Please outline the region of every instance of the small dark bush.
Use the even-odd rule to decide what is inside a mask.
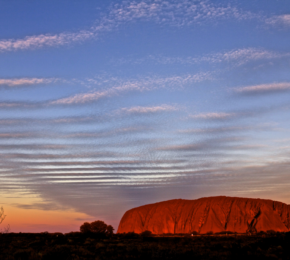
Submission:
[[[277,232],[273,230],[267,230],[266,234],[267,233],[269,235],[275,235]]]
[[[85,222],[80,228],[80,232],[88,234],[88,233],[99,234],[103,235],[110,236],[113,234],[114,228],[110,225],[105,224],[105,222],[103,221],[98,220],[91,223]]]
[[[139,235],[142,237],[151,237],[152,236],[152,232],[148,230],[144,231]]]
[[[136,239],[140,238],[140,235],[134,232],[127,232],[129,233],[125,233],[124,236],[125,239]]]

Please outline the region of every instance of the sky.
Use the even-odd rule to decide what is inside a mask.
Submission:
[[[290,205],[290,102],[290,0],[256,0],[248,1],[226,0],[137,0],[79,1],[75,0],[9,1],[0,0],[0,204],[7,215],[0,228],[10,225],[11,232],[63,232],[78,231],[81,223],[101,220],[117,229],[122,215],[131,208],[155,202],[173,199],[193,199],[220,195],[278,200]]]

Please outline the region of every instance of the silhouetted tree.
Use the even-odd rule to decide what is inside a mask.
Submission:
[[[107,235],[112,235],[114,230],[114,228],[110,225],[108,225],[103,221],[98,220],[91,223],[85,222],[82,226],[81,224],[80,231],[83,233],[93,233]]]
[[[104,221],[97,220],[99,221],[95,221],[90,224],[91,228],[91,232],[98,233],[100,233],[105,234],[107,230],[107,224],[104,223]]]
[[[81,224],[80,231],[80,232],[85,233],[90,233],[91,231],[91,227],[90,223],[86,222],[82,225]]]
[[[112,235],[114,230],[114,228],[110,225],[108,225],[107,228],[107,233],[108,235]]]
[[[3,207],[1,207],[0,212],[0,224],[3,222],[6,216],[5,214],[4,216],[4,211]],[[3,229],[4,230],[0,229],[0,233],[9,233],[10,229],[10,225],[9,224]]]
[[[3,222],[6,216],[5,214],[4,216],[4,211],[3,207],[1,207],[0,214],[0,224]]]

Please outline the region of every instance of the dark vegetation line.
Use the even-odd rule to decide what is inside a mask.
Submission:
[[[102,221],[97,221],[90,223],[86,222],[80,228],[80,232],[73,232],[65,234],[59,233],[12,233],[0,234],[0,259],[6,260],[19,259],[27,260],[88,259],[98,260],[133,259],[218,259],[290,259],[290,232],[281,232],[269,231],[265,232],[240,234],[225,231],[217,233],[209,232],[206,234],[200,234],[196,232],[188,234],[170,234],[154,235],[149,231],[145,231],[139,234],[133,232],[117,234],[113,233],[114,229]]]

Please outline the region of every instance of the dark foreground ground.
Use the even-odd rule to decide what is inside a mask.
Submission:
[[[256,259],[290,259],[290,233],[286,233],[255,235],[228,235],[218,236],[212,235],[196,236],[192,237],[188,236],[144,237],[132,234],[126,235],[114,235],[109,238],[100,238],[93,234],[89,235],[78,233],[61,234],[61,233],[50,234],[46,233],[30,234],[0,234],[0,259],[50,259],[55,260],[59,259],[63,260],[68,259],[108,259],[112,260],[117,259],[191,259]]]

